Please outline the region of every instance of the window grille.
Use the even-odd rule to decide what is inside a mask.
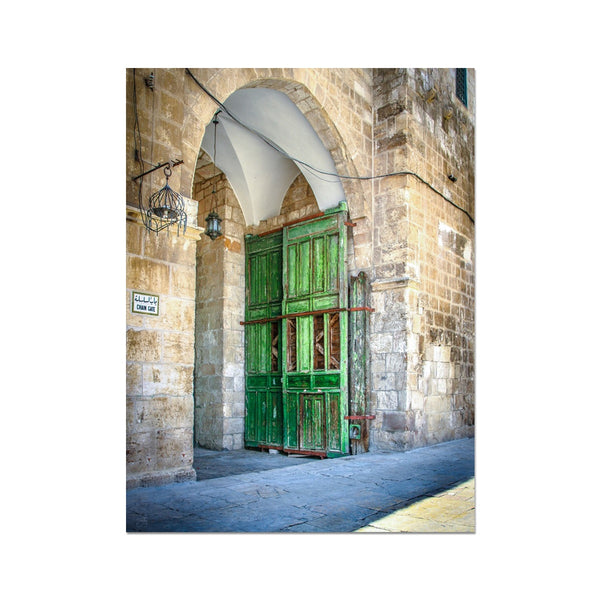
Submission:
[[[456,68],[456,95],[463,104],[467,107],[467,68]]]

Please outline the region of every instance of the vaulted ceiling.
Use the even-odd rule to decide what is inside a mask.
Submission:
[[[223,104],[240,122],[274,142],[283,152],[276,150],[257,135],[238,123],[225,111],[219,111],[218,117],[215,164],[227,177],[239,201],[247,225],[256,225],[262,220],[279,214],[281,205],[288,188],[301,171],[312,189],[321,211],[336,206],[345,197],[339,178],[314,171],[311,167],[326,173],[336,174],[334,162],[318,136],[303,114],[283,92],[264,88],[244,88],[233,93]],[[201,147],[214,160],[214,125],[211,121],[206,128]]]

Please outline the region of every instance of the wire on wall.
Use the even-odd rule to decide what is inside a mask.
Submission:
[[[257,136],[268,145],[287,158],[307,168],[314,174],[319,174],[344,179],[368,181],[395,176],[413,176],[446,201],[466,215],[474,225],[475,221],[467,210],[457,204],[434,187],[419,175],[412,171],[400,171],[380,175],[366,176],[358,176],[342,175],[322,170],[315,167],[301,160],[290,155],[272,140],[263,134],[244,123],[210,92],[193,74],[187,67],[185,71],[194,81],[224,113],[228,115],[232,120],[245,129]]]

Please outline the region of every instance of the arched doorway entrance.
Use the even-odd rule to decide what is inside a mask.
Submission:
[[[207,127],[197,165],[194,194],[199,203],[199,223],[214,208],[222,216],[223,237],[213,242],[207,238],[198,243],[196,304],[195,443],[210,448],[272,447],[291,452],[333,456],[349,452],[348,401],[348,361],[347,210],[339,178],[325,174],[336,172],[332,158],[306,119],[285,94],[271,89],[251,88],[237,91],[224,103],[232,112],[218,111],[216,133],[212,122]],[[295,191],[304,185],[305,197]]]

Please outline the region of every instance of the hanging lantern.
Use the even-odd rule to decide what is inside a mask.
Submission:
[[[207,226],[204,233],[210,237],[214,241],[218,237],[222,235],[221,227],[220,224],[222,220],[216,212],[211,211],[205,220],[207,224]]]
[[[183,197],[169,186],[168,181],[172,173],[171,168],[171,164],[167,164],[164,170],[166,181],[165,186],[150,196],[147,207],[145,208],[140,207],[143,221],[145,226],[149,231],[158,232],[173,225],[177,225],[177,234],[179,235],[181,227],[185,235],[187,224],[187,216],[185,210]]]
[[[213,173],[213,188],[211,198],[211,210],[205,220],[207,224],[207,226],[204,233],[214,241],[214,240],[222,235],[222,232],[220,224],[222,220],[216,212],[216,167],[217,135],[217,128],[218,120],[217,116],[220,111],[216,112],[213,119],[214,128]]]

